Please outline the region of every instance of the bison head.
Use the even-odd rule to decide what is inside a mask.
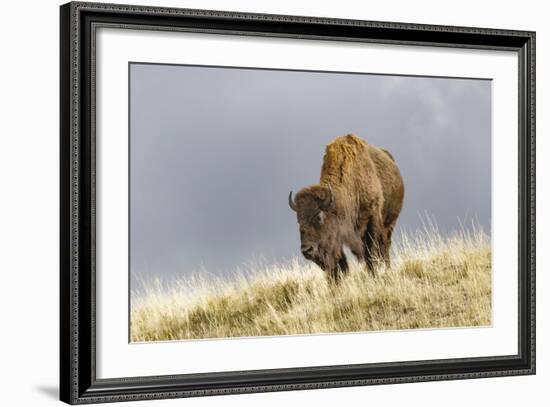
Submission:
[[[336,228],[335,207],[335,197],[331,186],[316,185],[311,187],[305,188],[298,192],[295,199],[292,198],[292,190],[289,195],[289,206],[296,212],[299,225],[301,244],[301,251],[305,258],[313,261],[322,268],[326,268],[328,259],[333,254],[331,249],[334,245],[333,242]]]

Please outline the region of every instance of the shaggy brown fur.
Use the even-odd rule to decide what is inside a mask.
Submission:
[[[377,260],[384,260],[389,267],[389,254],[393,229],[402,208],[404,193],[403,181],[398,168],[391,154],[387,151],[369,144],[353,133],[337,138],[327,145],[321,172],[320,183],[305,188],[298,192],[293,200],[291,191],[288,204],[296,211],[299,225],[301,241],[301,250],[305,258],[313,261],[324,270],[332,281],[337,282],[342,274],[347,273],[348,265],[343,249],[344,245],[348,246],[352,253],[361,261],[365,261],[368,269],[373,275]]]

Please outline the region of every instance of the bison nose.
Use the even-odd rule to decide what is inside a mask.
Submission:
[[[313,247],[309,245],[301,245],[301,251],[303,254],[303,255],[307,257],[309,254],[310,256],[313,251]]]

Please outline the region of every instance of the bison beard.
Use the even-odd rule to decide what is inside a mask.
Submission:
[[[401,210],[404,196],[404,184],[398,168],[391,154],[385,150],[368,144],[356,135],[349,134],[337,138],[327,145],[321,172],[320,183],[304,188],[297,193],[294,200],[291,192],[289,196],[289,206],[296,212],[299,226],[301,242],[301,251],[305,258],[314,262],[327,273],[330,282],[338,282],[342,274],[348,271],[348,263],[342,247],[347,246],[359,261],[364,261],[370,273],[374,275],[378,261],[383,261],[390,267],[390,249],[392,233]]]

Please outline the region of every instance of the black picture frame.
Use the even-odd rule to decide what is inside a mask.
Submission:
[[[60,400],[75,404],[307,389],[531,374],[535,374],[535,32],[522,31],[290,16],[75,2],[60,7],[60,342]],[[107,25],[135,29],[169,30],[341,41],[349,41],[516,51],[519,57],[519,166],[518,170],[519,232],[518,236],[519,258],[518,268],[519,350],[517,354],[505,356],[295,368],[103,379],[96,378],[95,306],[96,302],[95,273],[95,104],[94,37],[96,27]]]

